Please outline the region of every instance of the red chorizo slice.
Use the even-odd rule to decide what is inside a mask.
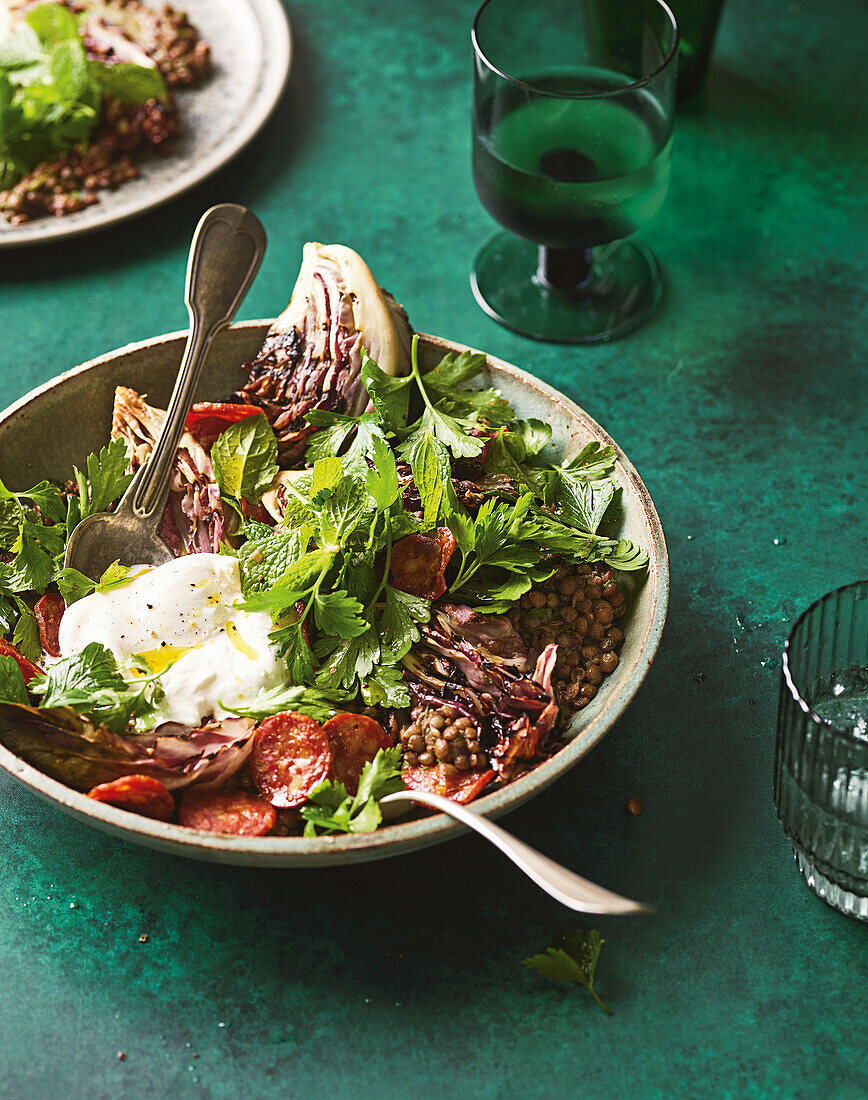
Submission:
[[[496,774],[494,770],[478,771],[470,771],[447,773],[441,764],[431,767],[411,767],[403,769],[402,778],[407,788],[441,795],[463,804],[467,803],[475,799]]]
[[[88,797],[100,802],[109,804],[134,813],[164,821],[169,820],[174,813],[175,807],[174,799],[164,784],[154,777],[140,774],[132,774],[94,787],[88,793]]]
[[[302,804],[314,787],[327,778],[332,760],[332,754],[328,736],[320,725],[308,716],[292,712],[282,712],[261,722],[254,736],[254,743],[249,766],[250,774],[260,794],[274,806],[280,808],[289,808]]]
[[[50,593],[45,595],[37,601],[34,607],[34,611],[38,624],[40,640],[43,651],[52,657],[56,658],[61,656],[59,644],[59,631],[61,620],[66,609],[65,601],[59,593]]]
[[[35,664],[22,655],[14,645],[0,638],[0,656],[11,656],[19,666],[22,672],[26,684],[35,676],[42,675],[43,671],[40,667]]]
[[[360,776],[365,764],[374,758],[378,750],[392,747],[391,740],[381,725],[372,718],[364,715],[345,713],[334,716],[325,723],[323,728],[328,737],[332,755],[332,760],[329,776],[332,780],[343,783],[349,793],[356,795]]]
[[[412,533],[397,541],[392,548],[390,571],[394,587],[402,591],[431,600],[439,598],[446,590],[445,571],[456,545],[452,532],[447,527],[441,527],[431,534]]]
[[[273,806],[252,794],[242,790],[198,790],[194,788],[185,793],[181,800],[179,808],[179,821],[181,825],[206,832],[244,836],[265,836],[275,827],[277,814]]]

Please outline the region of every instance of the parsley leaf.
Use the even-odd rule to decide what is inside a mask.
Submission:
[[[608,1014],[613,1014],[594,988],[596,968],[604,941],[597,930],[591,930],[586,934],[577,929],[554,938],[543,951],[523,961],[525,965],[547,978],[574,982],[586,988],[598,1005]]]
[[[57,578],[57,584],[67,606],[95,591],[100,592],[107,591],[119,587],[128,581],[131,568],[121,565],[118,559],[104,571],[99,581],[95,581],[73,568],[68,567],[61,570]]]
[[[401,778],[402,752],[400,745],[386,750],[380,749],[372,761],[365,764],[360,777],[358,790],[355,796],[349,796],[344,784],[326,779],[308,795],[308,801],[300,810],[306,823],[304,836],[316,836],[318,828],[328,833],[340,832],[357,833],[374,831],[382,821],[382,813],[378,803],[381,798],[404,788]]]
[[[261,692],[248,707],[230,708],[221,703],[220,705],[234,714],[259,720],[287,710],[308,715],[318,722],[324,722],[338,712],[340,707],[351,700],[351,696],[344,692],[293,685],[281,685]]]
[[[393,430],[402,428],[406,425],[409,405],[409,387],[413,376],[396,377],[385,374],[366,351],[362,348],[362,361],[361,378],[375,409],[385,424]]]
[[[647,552],[636,546],[629,540],[621,539],[617,543],[614,549],[602,555],[601,560],[612,568],[625,572],[638,570],[644,568],[648,563],[649,558]]]
[[[379,705],[390,708],[409,707],[411,702],[409,689],[403,677],[400,667],[393,665],[382,665],[361,682],[361,689],[362,697],[366,705],[370,706]]]
[[[79,519],[104,511],[127,490],[134,474],[125,472],[128,463],[125,441],[117,437],[97,453],[88,455],[86,462],[86,475],[74,465],[73,470],[78,489]]]
[[[14,658],[6,655],[0,655],[0,702],[24,705],[29,705],[29,698],[22,671]]]
[[[39,662],[42,658],[42,651],[38,625],[34,612],[19,596],[13,596],[14,601],[18,609],[19,616],[13,632],[12,642],[25,657],[34,662]]]
[[[272,483],[278,471],[277,459],[278,447],[274,433],[265,415],[254,415],[243,419],[231,425],[218,436],[211,449],[211,459],[216,479],[222,495],[238,500],[242,498],[256,503]]]
[[[18,534],[10,549],[16,556],[10,564],[8,583],[14,591],[44,592],[47,587],[56,577],[58,570],[55,558],[62,551],[65,544],[65,531],[61,526],[46,527],[26,519],[20,525]]]
[[[430,615],[430,602],[424,599],[394,588],[390,584],[385,584],[385,606],[379,621],[381,654],[390,658],[393,663],[398,663],[420,637],[416,624],[428,622]]]
[[[40,706],[45,707],[69,706],[118,734],[125,732],[134,717],[145,717],[152,713],[152,706],[146,692],[156,678],[151,676],[130,685],[121,674],[112,653],[98,642],[88,644],[80,653],[58,660],[50,665],[45,675],[31,680],[30,691],[43,696]]]
[[[370,625],[363,617],[363,605],[343,589],[328,593],[321,593],[317,591],[314,595],[314,617],[317,628],[325,633],[344,638],[355,637],[364,633]]]

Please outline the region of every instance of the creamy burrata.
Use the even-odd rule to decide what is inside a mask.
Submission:
[[[184,556],[158,567],[134,567],[127,582],[115,589],[93,593],[69,606],[62,618],[59,634],[60,651],[64,657],[80,652],[88,643],[99,642],[111,651],[120,665],[134,657],[146,662],[151,674],[157,674],[165,697],[158,705],[157,722],[172,721],[195,727],[208,715],[220,719],[231,713],[222,706],[237,707],[250,704],[261,691],[286,682],[287,669],[267,637],[274,626],[268,613],[243,611],[235,606],[242,598],[237,559],[208,553]]]

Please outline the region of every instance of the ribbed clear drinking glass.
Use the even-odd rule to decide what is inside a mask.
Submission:
[[[775,775],[775,804],[786,834],[791,839],[798,867],[810,887],[836,909],[868,922],[868,581],[861,581],[831,592],[812,605],[797,621],[784,648],[778,723]]]

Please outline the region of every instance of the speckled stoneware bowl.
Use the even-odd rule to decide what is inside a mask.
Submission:
[[[662,528],[651,498],[635,469],[610,437],[582,409],[536,378],[502,361],[488,357],[490,380],[524,417],[538,417],[553,425],[553,449],[569,458],[591,438],[614,445],[619,457],[615,473],[623,489],[620,509],[606,532],[626,537],[648,549],[651,561],[647,574],[630,575],[634,585],[619,666],[590,705],[573,718],[570,743],[550,759],[504,788],[474,801],[473,808],[494,818],[525,802],[573,767],[610,729],[632,699],[649,668],[662,634],[668,598],[668,560]],[[74,462],[82,467],[86,455],[107,441],[115,386],[122,383],[147,394],[156,405],[166,405],[180,360],[185,334],[176,333],[119,349],[72,370],[25,396],[0,416],[0,477],[10,488],[23,489],[41,479],[66,480]],[[372,834],[313,838],[243,838],[209,834],[144,818],[93,800],[46,776],[0,745],[0,765],[33,792],[78,819],[130,841],[200,860],[263,866],[312,866],[350,863],[387,857],[431,845],[459,834],[464,828],[441,814],[391,824]],[[221,399],[244,378],[240,365],[254,356],[270,322],[252,321],[233,326],[215,340],[200,387],[198,399]],[[463,351],[465,346],[423,335],[423,359],[435,361],[447,351]]]

